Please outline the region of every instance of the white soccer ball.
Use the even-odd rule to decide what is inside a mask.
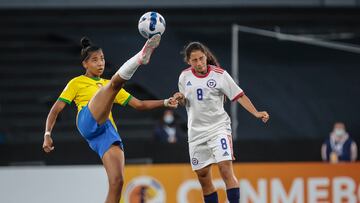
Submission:
[[[139,18],[138,29],[139,31],[142,36],[148,39],[149,38],[156,34],[160,34],[161,35],[163,34],[165,30],[166,24],[165,20],[162,15],[156,12],[148,12],[143,15],[142,15],[140,19]]]

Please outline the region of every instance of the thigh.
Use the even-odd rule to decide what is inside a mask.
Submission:
[[[216,163],[216,161],[214,158],[213,152],[206,142],[205,143],[197,144],[189,144],[189,152],[192,169],[195,171],[199,170],[206,167],[207,166],[211,165],[212,163]]]
[[[88,107],[97,123],[100,124],[104,123],[108,118],[112,108],[113,103],[117,93],[113,90],[112,89],[108,83],[107,85],[99,89],[97,93],[91,99],[88,104]]]
[[[122,178],[124,173],[124,169],[125,159],[124,153],[120,148],[120,147],[116,145],[112,145],[107,152],[106,151],[103,157],[102,156],[102,161],[109,178],[109,179],[118,177]]]
[[[88,106],[84,106],[79,113],[78,113],[76,122],[78,130],[85,139],[89,139],[95,136],[100,133],[101,127],[101,126],[97,124],[97,123],[89,109]]]
[[[115,98],[118,92],[120,91],[121,87],[121,86],[126,82],[117,75],[119,74],[115,74],[112,78],[110,82],[101,88],[99,90],[92,98],[88,103],[88,107],[98,124],[101,124],[105,122],[109,116]],[[119,87],[113,88],[114,84],[119,84]]]
[[[110,148],[113,144],[119,145],[120,148],[123,149],[123,144],[119,134],[109,119],[104,123],[100,125],[96,122],[88,108],[84,107],[79,113],[78,117],[77,122],[78,129],[81,135],[85,138],[89,145],[92,150],[98,154],[101,159],[104,155]]]

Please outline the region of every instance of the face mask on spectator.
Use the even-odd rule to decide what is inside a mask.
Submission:
[[[166,124],[170,124],[173,123],[174,120],[174,116],[170,115],[165,115],[164,117],[164,121]]]
[[[335,129],[334,130],[334,134],[335,136],[340,137],[344,135],[345,134],[345,130],[341,128],[337,128]]]

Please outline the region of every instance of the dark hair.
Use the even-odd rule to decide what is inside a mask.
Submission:
[[[189,44],[184,47],[184,52],[183,50],[184,57],[184,61],[187,63],[189,59],[192,52],[195,51],[200,51],[204,53],[206,55],[207,59],[207,64],[211,65],[220,66],[220,65],[218,62],[218,61],[214,55],[209,49],[208,47],[199,42],[190,42]]]
[[[81,43],[82,48],[81,53],[81,62],[87,60],[91,53],[97,51],[101,50],[101,48],[97,46],[92,44],[92,43],[88,37],[84,36],[85,37],[82,37],[80,41]]]

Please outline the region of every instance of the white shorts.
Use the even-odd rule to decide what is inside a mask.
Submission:
[[[233,152],[232,139],[231,135],[225,134],[227,133],[223,133],[212,137],[211,139],[205,142],[199,144],[195,144],[189,143],[189,152],[192,170],[198,170],[203,168],[211,164],[216,163],[227,160],[234,160]]]

